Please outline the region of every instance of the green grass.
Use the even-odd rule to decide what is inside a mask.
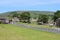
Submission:
[[[0,40],[60,40],[60,34],[51,33],[45,32],[40,31],[36,30],[29,29],[18,27],[8,24],[0,24]]]

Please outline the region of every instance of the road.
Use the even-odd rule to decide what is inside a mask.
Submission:
[[[33,27],[21,24],[15,23],[13,23],[13,25],[25,28],[33,29],[34,30],[38,30],[46,32],[48,32],[60,34],[60,30],[56,29],[58,28],[54,29],[49,29],[43,28]]]

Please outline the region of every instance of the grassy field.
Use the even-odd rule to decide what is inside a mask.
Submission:
[[[52,33],[44,32],[36,30],[28,29],[15,26],[14,26],[10,24],[0,24],[0,40],[60,40],[60,34],[56,34]]]

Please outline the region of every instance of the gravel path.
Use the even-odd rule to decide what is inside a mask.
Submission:
[[[16,23],[15,23],[12,25],[19,26],[25,28],[33,29],[36,30],[40,30],[46,32],[50,32],[60,34],[60,30],[56,29],[58,28],[54,29],[49,29],[43,28],[33,27],[29,26]]]

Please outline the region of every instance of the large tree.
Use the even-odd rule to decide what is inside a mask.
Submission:
[[[29,12],[22,12],[24,13],[20,14],[21,21],[22,20],[25,22],[30,23],[30,17],[31,19],[30,14]]]
[[[38,18],[38,22],[40,22],[47,23],[49,18],[48,15],[42,14],[40,14]]]
[[[55,23],[56,19],[60,18],[60,11],[56,11],[58,12],[55,12],[53,18]]]

